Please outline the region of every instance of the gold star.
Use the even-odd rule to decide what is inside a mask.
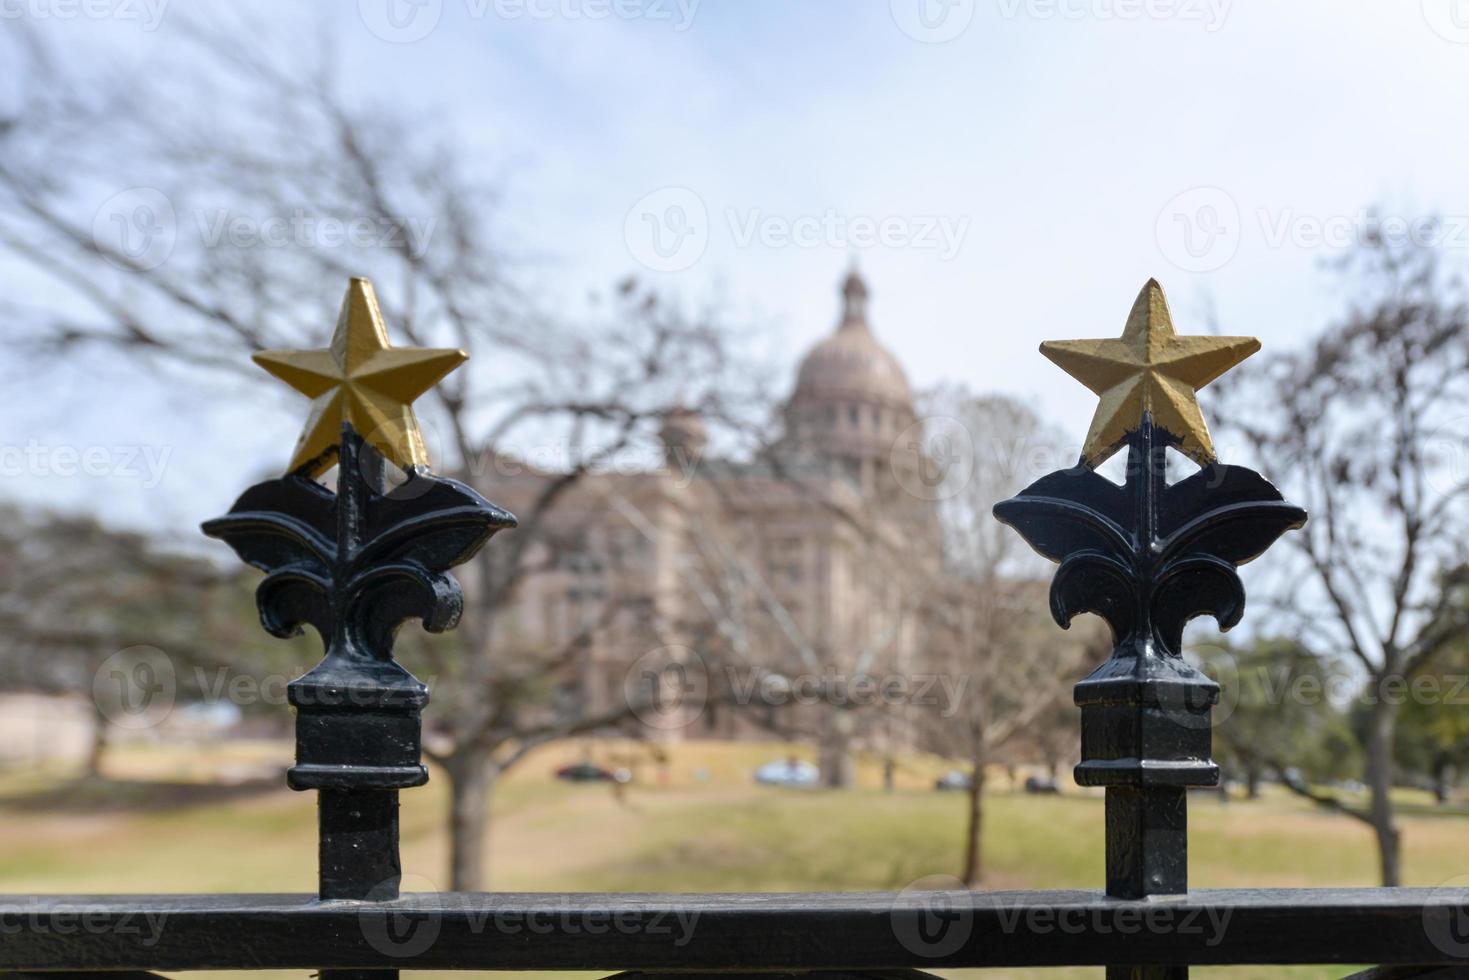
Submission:
[[[257,364],[312,400],[311,411],[289,467],[290,473],[309,465],[308,475],[317,476],[334,466],[344,421],[351,424],[360,436],[392,462],[403,468],[429,466],[428,454],[411,403],[469,357],[462,349],[391,348],[371,281],[364,278],[351,278],[329,349],[260,351],[252,357]]]
[[[1116,451],[1139,425],[1145,412],[1151,413],[1154,424],[1177,438],[1179,450],[1203,466],[1216,459],[1211,438],[1197,400],[1196,392],[1260,349],[1259,340],[1248,337],[1176,336],[1163,288],[1151,278],[1135,300],[1121,339],[1051,341],[1041,344],[1041,353],[1101,397],[1082,452],[1083,462],[1094,467]]]

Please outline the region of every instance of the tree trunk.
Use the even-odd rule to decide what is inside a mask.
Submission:
[[[1450,759],[1444,755],[1436,760],[1434,768],[1434,792],[1437,805],[1447,805],[1450,801],[1455,774],[1455,769]]]
[[[485,878],[486,838],[489,825],[492,795],[499,772],[495,765],[471,750],[451,757],[445,769],[451,793],[449,825],[451,889],[455,891],[475,891],[483,889]]]
[[[1393,783],[1393,746],[1397,708],[1382,697],[1380,688],[1369,719],[1367,754],[1367,775],[1371,791],[1370,818],[1378,844],[1382,884],[1389,887],[1398,886],[1401,880],[1400,853],[1400,837],[1394,822],[1393,804],[1390,796]]]
[[[819,765],[822,784],[828,788],[841,789],[851,788],[855,780],[855,769],[851,746],[855,721],[847,711],[837,708],[829,708],[826,712],[820,747]]]
[[[981,884],[983,874],[982,836],[983,824],[983,794],[985,779],[985,753],[982,749],[974,754],[973,769],[968,795],[968,808],[963,877],[964,883],[971,888]]]
[[[91,778],[103,779],[103,766],[105,754],[109,744],[110,722],[103,712],[96,706],[94,698],[94,706],[92,736],[86,762],[86,777]]]
[[[1259,767],[1252,764],[1246,768],[1246,778],[1247,798],[1252,801],[1260,799],[1260,793],[1261,773]]]

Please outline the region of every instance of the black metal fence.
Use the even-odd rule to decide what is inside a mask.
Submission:
[[[1084,464],[1045,477],[995,511],[1058,564],[1051,609],[1063,626],[1082,611],[1100,614],[1112,627],[1116,650],[1075,692],[1083,713],[1079,784],[1106,787],[1106,888],[1094,891],[985,892],[916,890],[893,894],[399,894],[398,791],[425,783],[419,736],[427,689],[391,658],[394,631],[410,618],[437,632],[456,624],[462,600],[449,571],[515,519],[462,484],[432,476],[417,458],[406,459],[407,483],[387,491],[381,458],[346,417],[331,456],[341,465],[335,494],[313,480],[321,459],[247,490],[229,514],[204,526],[266,574],[257,594],[262,622],[280,636],[312,625],[326,641],[325,659],[288,689],[297,713],[297,760],[288,785],[319,797],[319,891],[313,895],[0,896],[0,969],[18,974],[308,968],[341,978],[390,977],[401,969],[634,971],[667,975],[712,973],[892,977],[928,969],[1096,965],[1115,978],[1180,978],[1191,964],[1380,964],[1362,977],[1469,977],[1469,889],[1191,890],[1187,881],[1187,788],[1216,784],[1209,719],[1219,688],[1179,655],[1184,623],[1207,612],[1227,628],[1240,618],[1245,598],[1235,570],[1307,517],[1256,473],[1205,459],[1203,469],[1174,485],[1164,481],[1163,452],[1179,438],[1145,412],[1126,435],[1127,481],[1118,487]]]

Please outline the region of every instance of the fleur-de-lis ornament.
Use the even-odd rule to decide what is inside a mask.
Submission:
[[[428,700],[427,688],[392,658],[393,639],[401,624],[416,617],[430,633],[453,628],[463,608],[462,591],[448,570],[470,559],[497,531],[515,526],[515,518],[462,483],[433,475],[411,403],[468,357],[462,350],[391,347],[370,281],[352,279],[328,349],[265,351],[254,358],[262,367],[311,399],[310,415],[285,476],[257,484],[242,494],[228,514],[204,523],[203,532],[227,542],[243,560],[266,573],[256,593],[261,622],[270,633],[285,638],[311,625],[324,638],[325,656],[317,666],[288,686],[290,701],[297,707],[298,763],[288,774],[293,788],[385,790],[417,785],[428,778],[419,758],[419,712]],[[384,460],[402,469],[404,481],[389,491],[384,478]],[[335,493],[315,479],[337,465]],[[355,749],[351,763],[343,761],[347,744]]]
[[[1196,392],[1260,348],[1254,337],[1177,336],[1161,285],[1150,279],[1137,298],[1120,339],[1046,342],[1040,351],[1100,396],[1100,402],[1077,467],[1049,474],[993,509],[998,519],[1016,529],[1041,555],[1060,564],[1051,588],[1051,608],[1056,621],[1065,627],[1081,612],[1095,612],[1111,625],[1119,654],[1179,656],[1184,625],[1194,616],[1211,613],[1225,630],[1239,622],[1246,598],[1235,568],[1261,554],[1285,531],[1302,526],[1307,516],[1258,473],[1218,463]],[[1165,452],[1170,445],[1198,463],[1202,469],[1175,485],[1165,482]],[[1129,449],[1125,484],[1118,486],[1094,470],[1123,445]]]

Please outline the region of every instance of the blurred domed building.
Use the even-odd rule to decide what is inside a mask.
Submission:
[[[556,505],[553,522],[561,539],[545,546],[541,572],[521,583],[512,615],[500,617],[496,640],[505,654],[552,660],[561,711],[611,716],[631,700],[641,707],[623,726],[629,734],[680,737],[804,736],[819,739],[838,757],[853,746],[893,738],[892,713],[849,690],[855,678],[912,677],[918,657],[917,606],[939,563],[938,523],[932,504],[910,490],[923,464],[913,396],[901,363],[876,337],[868,318],[868,286],[854,269],[841,285],[837,328],[804,355],[769,449],[755,459],[733,460],[711,455],[704,421],[693,407],[670,409],[659,428],[664,464],[654,472],[599,474],[581,479]],[[556,475],[524,470],[485,489],[512,510],[535,498]]]
[[[868,287],[854,268],[842,285],[842,314],[835,332],[814,346],[801,362],[794,391],[783,409],[787,445],[793,453],[827,463],[833,475],[845,476],[868,499],[897,499],[901,494],[913,454],[894,450],[898,439],[917,423],[912,393],[898,358],[875,338],[867,318]]]

